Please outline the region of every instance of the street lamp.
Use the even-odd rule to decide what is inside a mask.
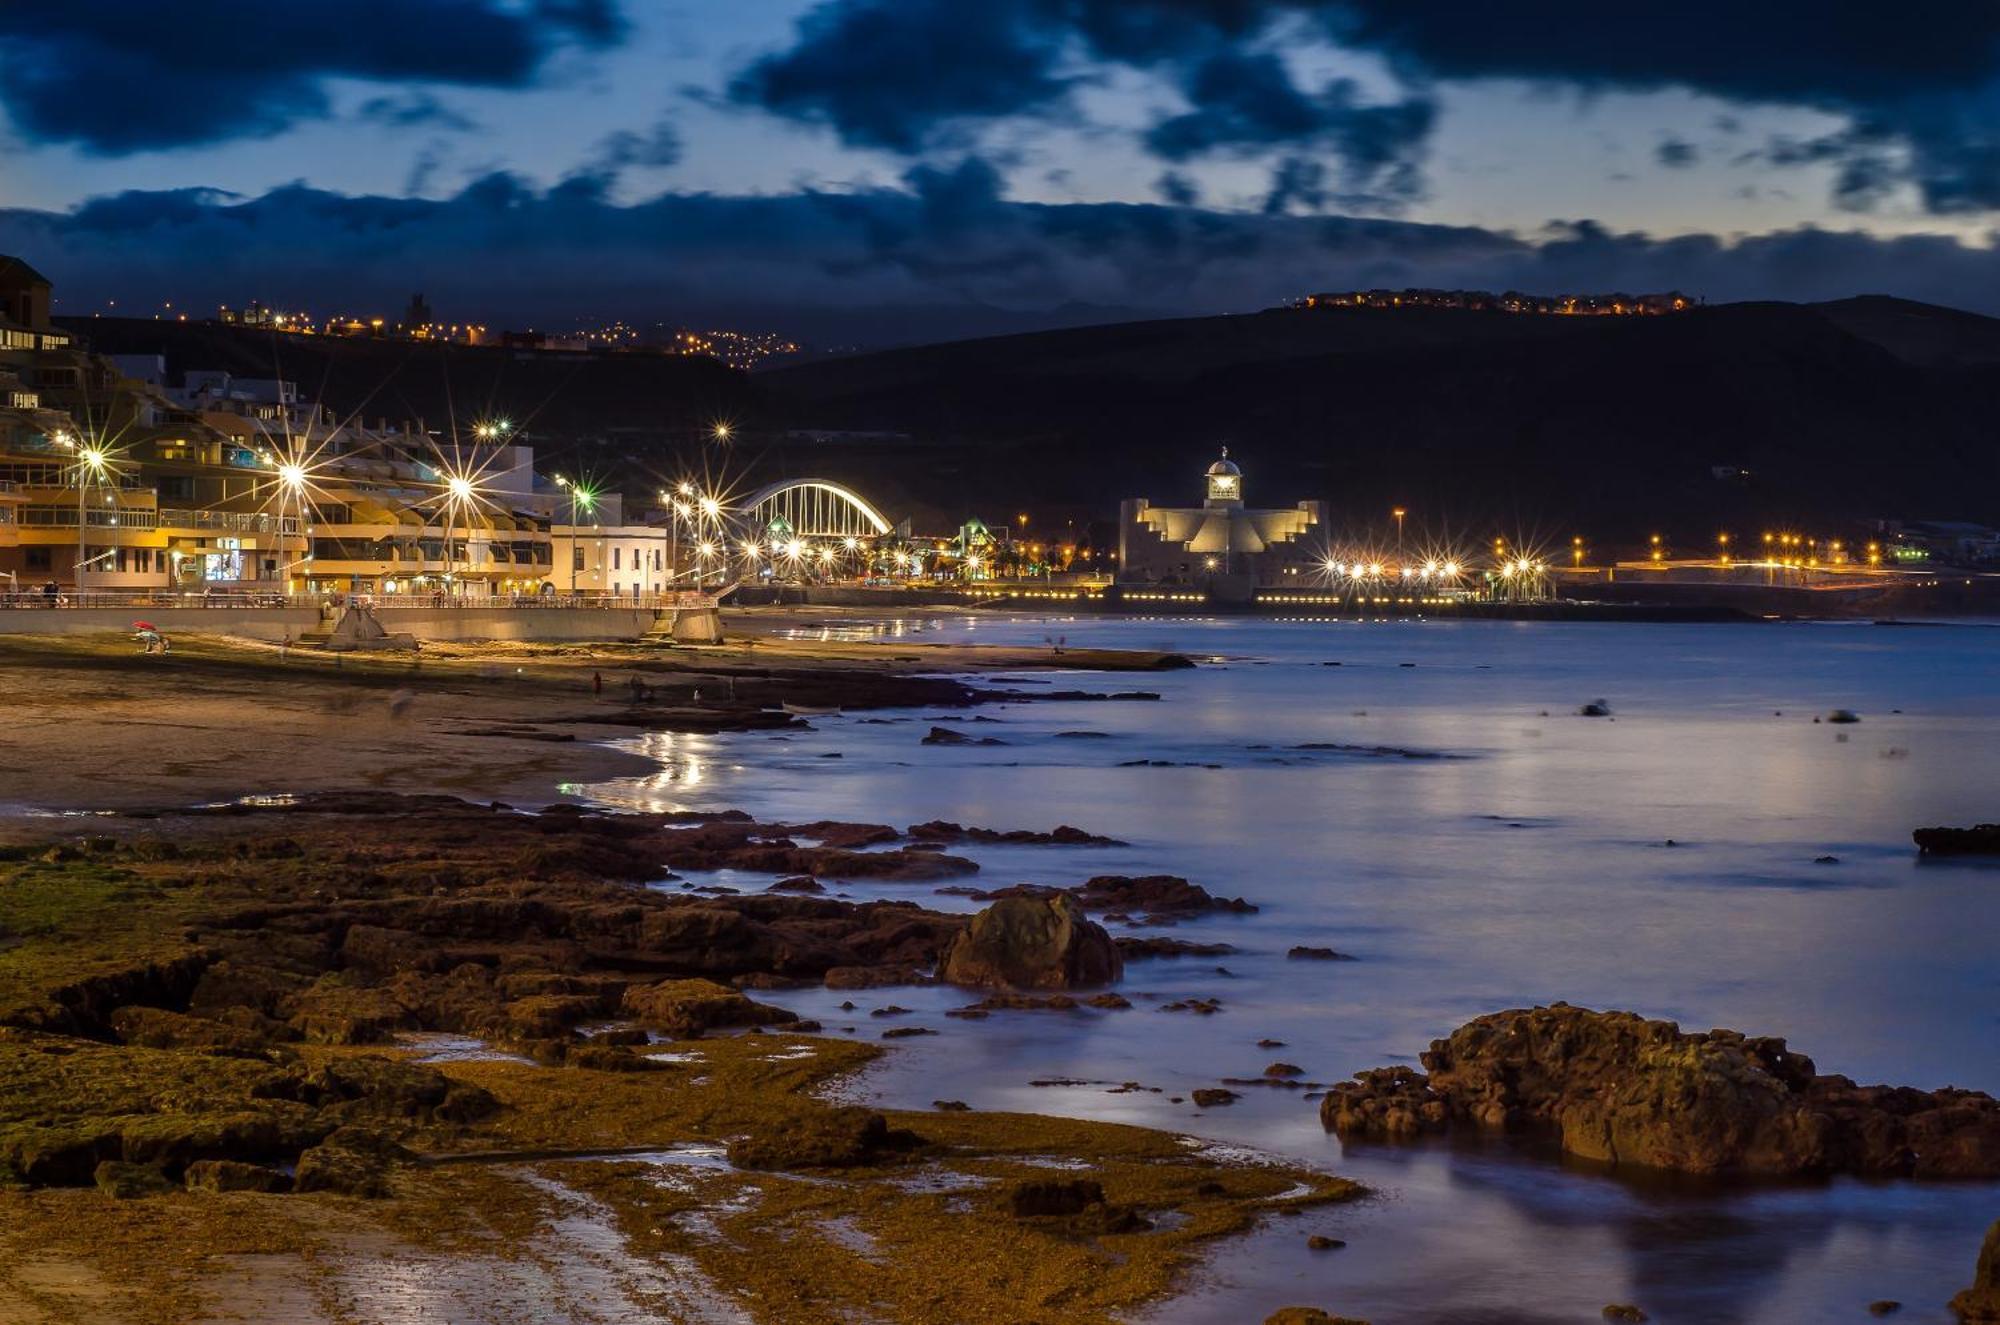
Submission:
[[[580,484],[559,476],[555,480],[567,493],[569,500],[570,555],[569,560],[569,593],[573,598],[577,591],[576,574],[578,557],[577,532],[579,506],[585,514],[590,513],[594,505],[594,494]]]
[[[1404,525],[1406,510],[1399,506],[1392,510],[1392,516],[1396,523],[1397,535],[1397,554],[1399,563],[1403,560],[1404,548]]]
[[[84,569],[87,562],[87,500],[90,480],[102,481],[108,458],[103,450],[94,446],[84,446],[78,452],[78,545],[75,574],[77,592],[80,599],[84,589]]]
[[[297,462],[288,462],[278,467],[279,495],[278,523],[276,542],[280,552],[280,561],[284,561],[285,531],[283,525],[288,501],[297,503],[301,514],[304,494],[307,481],[307,470]],[[285,564],[285,592],[290,593],[289,572],[292,565],[301,565],[311,560],[309,540],[301,550],[302,555],[299,561]]]

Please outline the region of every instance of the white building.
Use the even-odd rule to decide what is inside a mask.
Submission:
[[[1244,597],[1257,585],[1282,583],[1285,568],[1310,563],[1315,557],[1305,535],[1324,524],[1322,502],[1305,500],[1290,508],[1253,509],[1245,507],[1243,474],[1226,450],[1204,473],[1204,504],[1191,508],[1156,507],[1146,498],[1129,499],[1121,503],[1119,570],[1120,582],[1202,584],[1222,598]]]

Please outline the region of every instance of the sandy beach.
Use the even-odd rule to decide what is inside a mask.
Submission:
[[[1147,670],[1160,662],[1153,654],[950,645],[786,638],[787,632],[848,631],[871,617],[844,609],[771,609],[728,613],[729,642],[715,647],[495,643],[427,646],[416,654],[331,655],[218,636],[179,636],[165,657],[141,654],[122,632],[95,639],[0,637],[0,697],[12,711],[0,735],[0,756],[15,773],[0,790],[0,804],[14,810],[79,810],[184,805],[245,796],[332,789],[438,792],[539,804],[554,798],[558,782],[592,782],[645,770],[645,762],[599,743],[640,730],[715,730],[787,721],[782,702],[876,708],[891,703],[964,702],[963,686],[923,683],[919,677],[1028,669]],[[635,679],[650,693],[634,703]]]

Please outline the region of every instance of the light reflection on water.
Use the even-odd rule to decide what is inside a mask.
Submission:
[[[661,777],[601,789],[615,799],[748,809],[762,817],[1047,828],[1065,822],[1130,841],[1122,848],[971,848],[986,886],[1165,870],[1263,905],[1261,913],[1182,924],[1176,936],[1237,944],[1228,958],[1135,963],[1127,975],[1132,1012],[941,1017],[965,998],[939,989],[893,991],[941,1036],[901,1049],[862,1086],[889,1103],[925,1108],[935,1098],[1144,1123],[1294,1154],[1378,1185],[1387,1197],[1333,1217],[1350,1249],[1308,1258],[1296,1220],[1221,1257],[1219,1286],[1162,1319],[1224,1322],[1297,1300],[1388,1321],[1589,1319],[1606,1301],[1639,1300],[1659,1321],[1809,1319],[1893,1296],[1924,1321],[1968,1278],[1981,1231],[2000,1211],[2000,1187],[1845,1184],[1731,1193],[1661,1192],[1490,1151],[1347,1151],[1320,1131],[1311,1102],[1274,1090],[1201,1114],[1168,1096],[1285,1058],[1322,1080],[1411,1057],[1431,1039],[1481,1011],[1559,999],[1786,1036],[1825,1069],[1873,1080],[2000,1089],[2000,972],[1990,940],[2000,922],[2000,869],[1916,860],[1907,835],[1918,824],[1991,821],[2000,780],[2000,633],[1978,627],[1567,625],[1548,623],[1302,624],[1064,619],[1071,644],[1177,648],[1228,663],[1137,680],[1163,702],[988,707],[997,747],[921,747],[927,723],[823,719],[787,744],[736,735],[666,743]],[[867,1013],[840,1014],[841,996],[808,989],[769,997],[873,1039]],[[1052,623],[980,617],[980,642],[1037,644]],[[1464,759],[1376,758],[1297,748],[1312,743],[1459,753]],[[1026,1085],[1055,1076],[1145,1082],[1163,1094]],[[845,884],[844,892],[968,907],[908,885]],[[1362,960],[1337,964],[1285,961],[1290,945],[1333,946]],[[1157,1004],[1193,995],[1223,999],[1213,1018],[1159,1012]],[[1128,690],[1132,676],[1066,676],[1055,684]],[[1849,728],[1812,722],[1836,707],[1863,715]],[[1612,719],[1576,717],[1578,705],[1603,697]],[[1139,758],[1187,766],[1120,767]]]

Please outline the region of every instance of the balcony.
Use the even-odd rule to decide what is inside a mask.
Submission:
[[[87,525],[93,529],[153,530],[157,527],[155,511],[143,509],[90,507],[87,511]],[[19,522],[24,528],[77,528],[79,510],[72,504],[56,505],[26,505],[19,509]]]
[[[272,533],[295,534],[299,532],[299,518],[292,515],[281,516],[270,512],[240,512],[171,508],[162,508],[158,513],[158,524],[164,527],[231,533]]]

